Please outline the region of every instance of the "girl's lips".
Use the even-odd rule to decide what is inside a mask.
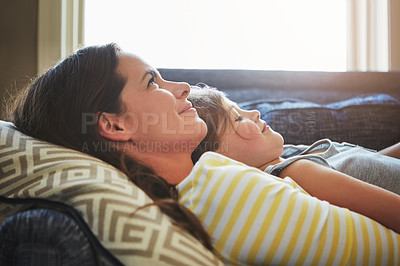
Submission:
[[[263,129],[262,128],[262,133],[265,133],[269,128],[269,127],[266,122],[264,122]]]

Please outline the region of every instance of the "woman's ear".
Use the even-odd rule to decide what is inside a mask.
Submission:
[[[104,137],[111,140],[116,141],[121,141],[125,142],[130,140],[131,139],[131,135],[128,130],[127,131],[123,122],[121,122],[120,118],[118,115],[102,112],[100,115],[98,125],[99,133]]]

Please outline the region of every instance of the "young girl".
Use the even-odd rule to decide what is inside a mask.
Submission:
[[[292,179],[310,194],[322,200],[327,200],[331,203],[340,206],[365,214],[369,213],[369,206],[357,203],[353,206],[348,197],[344,197],[345,192],[341,182],[357,182],[353,177],[376,185],[400,194],[400,160],[353,145],[346,143],[339,144],[326,139],[318,141],[309,147],[302,145],[298,146],[284,145],[282,136],[269,127],[266,122],[260,119],[260,113],[256,110],[249,111],[243,110],[227,98],[224,93],[212,88],[206,87],[200,89],[192,89],[188,98],[197,110],[200,117],[206,122],[208,130],[207,135],[193,153],[191,158],[195,163],[205,151],[214,151],[241,162],[282,178],[288,176]],[[355,197],[362,197],[365,195],[358,195],[356,190],[349,194]],[[398,144],[396,148],[389,149],[392,153],[398,149]],[[366,184],[360,182],[360,187]]]
[[[354,149],[353,157],[364,153],[376,155],[383,164],[387,161],[394,165],[395,174],[386,176],[395,179],[399,176],[399,160],[394,158],[366,151],[359,147],[336,144],[328,140],[321,141],[304,151],[302,156],[293,156],[287,159],[281,157],[283,150],[283,137],[273,130],[261,119],[258,111],[246,111],[241,109],[221,92],[208,87],[201,89],[192,89],[188,98],[197,110],[200,117],[206,122],[208,130],[207,135],[191,156],[196,163],[192,174],[178,185],[181,202],[198,216],[212,237],[217,239],[216,248],[223,254],[229,254],[231,259],[248,263],[317,265],[318,264],[343,264],[358,265],[371,263],[378,265],[393,265],[397,263],[390,259],[390,252],[383,254],[382,250],[400,250],[400,238],[387,235],[382,227],[371,220],[364,220],[367,216],[398,232],[396,222],[389,224],[393,216],[382,213],[383,204],[399,200],[397,195],[381,188],[373,186],[342,173],[331,169],[329,155],[338,156]],[[256,170],[231,176],[231,171],[241,163],[235,164],[224,159],[209,158],[211,153],[205,151],[214,151],[269,173],[277,174],[276,184],[282,184],[282,188],[272,187]],[[282,183],[287,184],[298,191],[284,192]],[[398,204],[393,204],[392,215],[398,215]],[[394,147],[390,151],[395,155],[398,148]],[[324,225],[315,221],[325,219]],[[364,171],[360,178],[370,173]],[[223,165],[227,170],[219,170]],[[353,212],[346,213],[346,208]],[[319,164],[310,160],[316,160]]]
[[[196,161],[205,151],[215,151],[251,166],[256,167],[268,173],[281,177],[290,176],[296,180],[309,173],[308,165],[314,171],[313,167],[319,167],[316,163],[331,168],[361,180],[384,188],[400,195],[400,160],[395,156],[399,156],[400,143],[378,153],[349,143],[339,143],[326,139],[319,140],[310,146],[302,145],[284,145],[282,136],[269,127],[266,122],[260,119],[260,113],[256,110],[249,111],[241,109],[238,105],[227,98],[224,93],[212,88],[205,88],[192,90],[189,99],[198,111],[199,115],[206,123],[208,127],[208,134],[192,155],[192,159]],[[299,159],[307,159],[315,163],[305,162],[300,162]],[[304,163],[304,167],[299,165]]]

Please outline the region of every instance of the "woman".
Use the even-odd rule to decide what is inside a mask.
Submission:
[[[14,113],[13,123],[23,132],[42,139],[91,154],[115,166],[123,171],[159,205],[162,211],[170,216],[183,228],[191,233],[212,250],[211,241],[198,220],[178,202],[177,185],[181,187],[180,200],[187,206],[186,194],[191,188],[187,185],[203,171],[213,180],[221,180],[211,174],[215,170],[201,167],[222,161],[235,167],[230,177],[243,173],[251,173],[250,179],[277,188],[285,194],[292,194],[294,199],[305,199],[309,204],[324,205],[324,213],[336,212],[336,208],[303,193],[299,196],[295,183],[277,183],[274,177],[216,154],[207,154],[202,162],[193,169],[191,154],[207,133],[207,128],[187,99],[190,89],[188,84],[165,81],[157,72],[138,57],[121,51],[114,44],[100,47],[90,47],[80,50],[37,79],[29,89]],[[237,262],[245,262],[248,260],[229,255],[235,251],[222,249],[224,257]],[[397,241],[397,235],[374,222],[366,221]],[[395,260],[397,244],[389,243],[390,251],[383,251],[389,258]],[[207,229],[217,241],[227,242],[225,238],[218,234],[218,230]],[[243,252],[251,257],[252,246],[240,241],[239,246],[245,247]],[[226,206],[213,206],[216,212],[227,209]],[[319,225],[324,225],[328,220],[316,218]],[[97,149],[99,142],[102,146],[109,145],[110,149]],[[263,193],[269,197],[275,198],[273,193]],[[327,259],[326,254],[322,252],[322,260]],[[253,227],[264,230],[264,226]],[[202,216],[198,215],[207,228]],[[222,164],[218,169],[226,169]],[[285,214],[285,206],[280,210]],[[344,209],[340,211],[349,215]],[[266,261],[272,260],[270,255]],[[356,255],[356,260],[362,257]],[[344,257],[345,262],[350,258]],[[313,260],[317,258],[312,254]]]
[[[186,176],[193,166],[190,157],[192,151],[206,134],[206,127],[187,100],[190,89],[188,84],[163,81],[156,71],[136,56],[122,52],[116,45],[110,44],[105,46],[89,47],[79,50],[36,79],[21,95],[11,116],[11,120],[20,131],[37,138],[90,154],[107,162],[126,173],[130,179],[154,200],[163,212],[175,220],[178,225],[192,234],[211,250],[213,249],[208,235],[194,215],[177,202],[178,195],[174,185]],[[189,130],[198,134],[188,134]]]

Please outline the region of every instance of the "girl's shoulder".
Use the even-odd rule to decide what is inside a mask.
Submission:
[[[243,163],[225,156],[218,153],[209,151],[203,154],[195,165],[192,172],[200,170],[205,171],[219,171],[217,170],[226,171],[236,172],[247,171],[253,171],[264,176],[264,172],[254,167],[249,166]]]
[[[189,175],[184,181],[184,183],[190,182],[192,186],[198,186],[210,183],[219,182],[229,183],[234,182],[239,182],[243,184],[248,183],[256,183],[262,186],[263,185],[274,183],[283,183],[295,187],[292,180],[285,180],[267,173],[257,168],[249,166],[245,164],[220,154],[213,152],[205,152],[200,158]]]
[[[202,162],[209,160],[215,160],[223,162],[231,161],[233,163],[237,162],[235,163],[243,164],[235,160],[221,154],[212,151],[208,151],[201,155],[201,156],[196,164],[196,165]]]

